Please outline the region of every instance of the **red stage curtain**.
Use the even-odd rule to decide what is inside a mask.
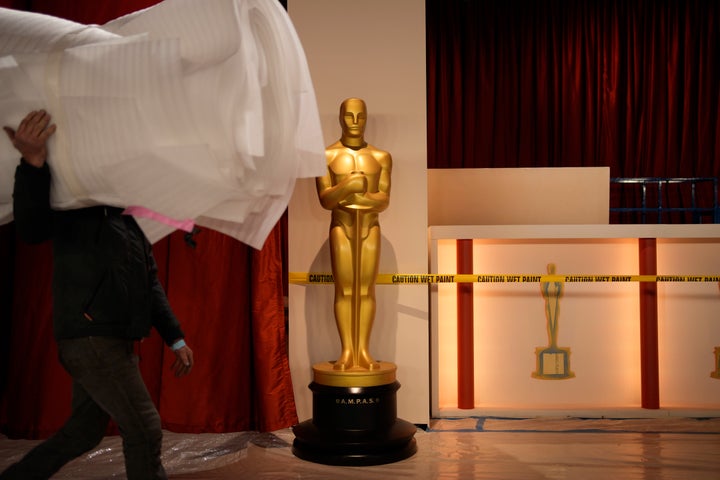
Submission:
[[[720,171],[720,3],[701,0],[572,1],[554,0],[522,1],[517,0],[493,1],[426,0],[428,113],[428,167],[434,168],[609,166],[611,177],[719,177]],[[687,207],[687,198],[680,198],[681,206]]]
[[[176,232],[153,246],[161,277],[172,306],[180,320],[196,359],[195,369],[189,376],[179,379],[173,377],[169,367],[174,357],[156,333],[139,344],[142,374],[163,418],[164,427],[177,432],[224,432],[246,430],[269,431],[292,426],[297,420],[287,355],[287,332],[283,304],[283,265],[282,260],[283,224],[282,220],[272,232],[261,252],[219,233],[203,228],[194,238],[197,247],[191,247],[185,240],[183,232]],[[0,377],[0,430],[11,437],[42,438],[54,433],[64,422],[70,407],[70,379],[58,363],[51,322],[51,244],[28,246],[15,240],[14,225],[0,225]],[[80,22],[101,24],[111,19],[153,5],[157,0],[98,1],[94,0],[0,0],[0,6],[44,13]]]

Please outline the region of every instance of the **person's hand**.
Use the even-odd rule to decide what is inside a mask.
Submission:
[[[176,377],[180,377],[190,373],[191,370],[194,363],[192,350],[186,345],[174,351],[176,357],[171,367]]]
[[[6,125],[3,128],[14,146],[28,163],[39,168],[44,165],[47,159],[47,140],[56,131],[56,124],[50,124],[51,116],[44,110],[30,112],[21,122],[16,131]]]

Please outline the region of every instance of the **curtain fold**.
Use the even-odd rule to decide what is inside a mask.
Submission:
[[[51,302],[52,248],[49,242],[30,246],[17,241],[12,267],[14,288],[8,328],[1,333],[9,339],[8,362],[6,366],[7,382],[0,403],[0,426],[5,434],[12,438],[43,438],[55,432],[63,423],[70,411],[71,379],[58,362],[56,345],[53,340]],[[14,231],[6,231],[2,233],[5,241],[14,241]]]
[[[256,383],[256,422],[260,431],[270,431],[299,422],[295,407],[292,383],[283,379],[291,379],[288,350],[288,327],[284,300],[283,243],[286,222],[280,221],[266,241],[262,251],[252,251],[252,319],[253,377]]]
[[[174,378],[170,368],[175,356],[166,350],[159,380],[161,384],[159,406],[161,416],[170,429],[194,432],[251,430],[255,428],[253,413],[253,395],[255,380],[252,375],[252,341],[250,300],[251,290],[251,248],[215,231],[203,229],[196,235],[194,248],[184,240],[182,232],[173,233],[169,240],[167,293],[172,306],[178,312],[183,312],[181,319],[188,343],[195,353],[196,365],[191,375],[178,379]]]
[[[287,357],[287,335],[283,305],[282,226],[280,222],[269,236],[264,248],[259,251],[218,232],[204,228],[193,238],[195,247],[187,243],[184,232],[176,232],[153,245],[161,282],[166,289],[172,307],[179,319],[195,356],[196,364],[192,373],[180,379],[174,378],[170,369],[174,356],[155,331],[138,345],[141,372],[161,415],[164,427],[177,432],[224,432],[248,430],[268,431],[288,427],[297,422]],[[71,380],[59,364],[52,334],[51,305],[52,252],[50,243],[32,246],[17,241],[12,223],[0,227],[0,339],[0,431],[13,438],[44,438],[59,430],[70,411]],[[156,4],[157,0],[96,1],[92,0],[0,0],[0,6],[44,13],[88,24],[102,24],[114,18]],[[116,428],[111,426],[108,433],[116,433]]]

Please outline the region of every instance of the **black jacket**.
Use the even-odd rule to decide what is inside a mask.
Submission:
[[[164,291],[157,277],[157,268],[150,244],[133,218],[122,214],[119,208],[99,206],[70,210],[54,210],[49,206],[50,172],[47,164],[38,169],[22,160],[16,171],[13,198],[14,217],[17,231],[21,239],[29,243],[37,243],[53,239],[53,325],[55,338],[60,339],[90,336],[112,336],[131,339],[146,337],[154,325],[167,345],[184,336],[179,324],[170,307]]]

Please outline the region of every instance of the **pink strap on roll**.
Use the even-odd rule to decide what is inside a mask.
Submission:
[[[129,206],[123,212],[123,214],[138,217],[150,219],[174,227],[174,228],[188,232],[192,232],[195,224],[193,220],[188,219],[182,220],[178,220],[171,218],[149,209],[139,206]]]

